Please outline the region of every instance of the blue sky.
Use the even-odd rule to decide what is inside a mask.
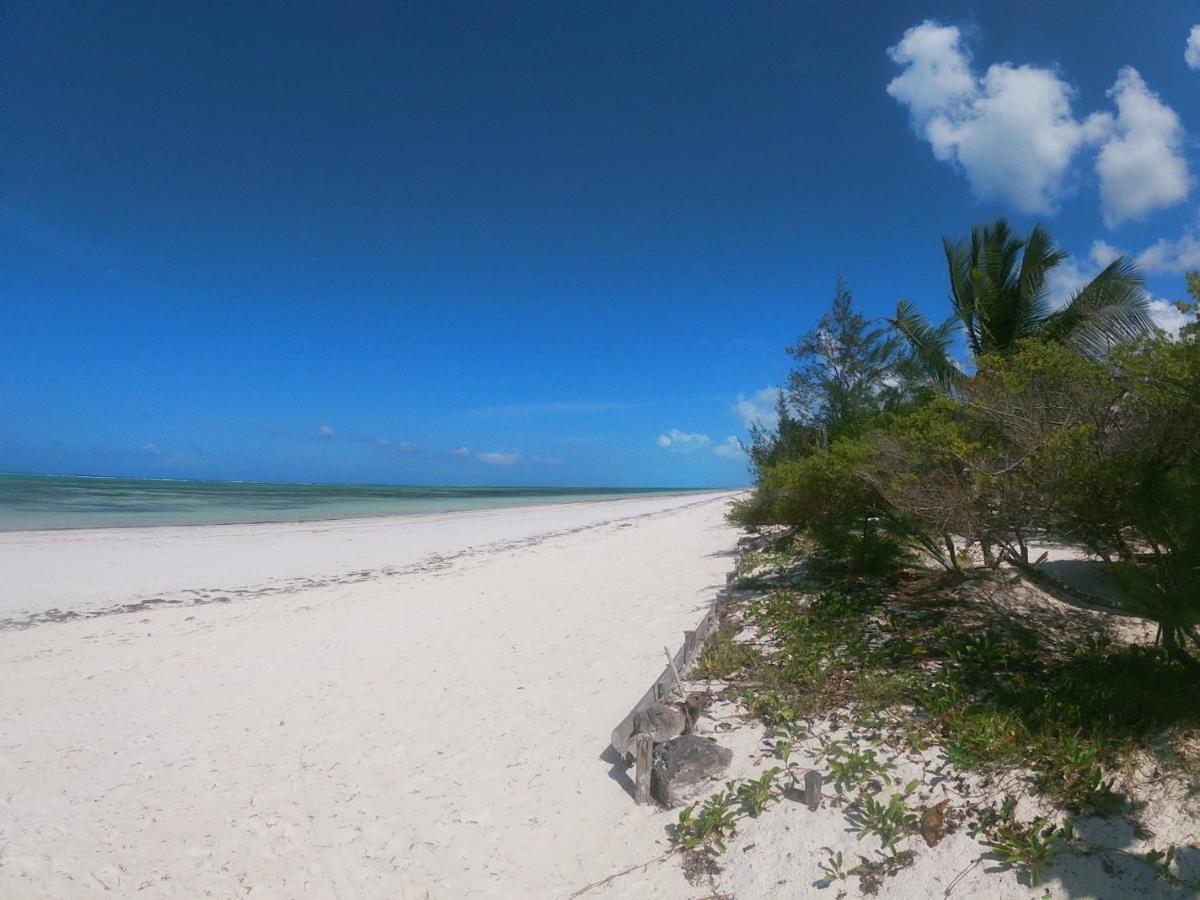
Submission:
[[[242,479],[584,485],[719,485],[745,483],[746,466],[731,444],[788,369],[783,349],[825,309],[840,275],[868,314],[883,315],[908,296],[936,317],[947,310],[940,237],[1005,214],[1021,229],[1043,220],[1073,256],[1064,292],[1117,250],[1142,257],[1155,299],[1183,295],[1182,269],[1199,266],[1200,31],[1195,3],[1053,3],[549,3],[501,4],[0,4],[0,88],[6,125],[0,158],[0,470]]]

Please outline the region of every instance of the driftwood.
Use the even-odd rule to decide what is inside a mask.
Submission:
[[[673,657],[668,651],[668,665],[629,713],[613,731],[611,737],[612,747],[622,756],[628,758],[634,751],[634,738],[633,721],[636,714],[643,709],[664,699],[676,689],[703,648],[706,641],[716,627],[718,618],[716,605],[706,613],[694,631],[685,631],[683,644]]]

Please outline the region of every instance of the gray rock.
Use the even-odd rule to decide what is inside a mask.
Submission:
[[[682,806],[704,792],[710,782],[726,772],[732,761],[732,751],[717,744],[710,739],[697,735],[683,735],[674,738],[655,750],[653,766],[651,791],[654,797],[668,807]]]
[[[655,744],[664,743],[675,737],[684,733],[687,729],[687,717],[683,709],[677,705],[660,703],[649,706],[635,714],[633,721],[633,734],[650,734]]]

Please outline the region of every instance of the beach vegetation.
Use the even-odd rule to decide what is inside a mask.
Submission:
[[[838,280],[830,309],[820,317],[816,325],[785,349],[794,362],[786,382],[787,407],[795,411],[795,424],[810,436],[809,443],[818,447],[827,447],[841,437],[854,435],[869,427],[881,413],[903,408],[910,398],[914,383],[913,358],[905,350],[902,336],[882,323],[869,321],[854,308],[853,298],[844,280]]]
[[[671,833],[672,844],[679,849],[687,851],[709,846],[719,853],[725,852],[725,841],[735,833],[739,806],[735,782],[729,782],[725,788],[706,799],[697,811],[697,804],[693,804],[681,810]]]
[[[824,848],[828,854],[827,859],[819,863],[819,869],[824,873],[824,877],[818,882],[820,887],[829,887],[834,881],[843,881],[858,873],[858,867],[848,867],[842,851],[832,851],[828,848]]]
[[[776,766],[765,771],[757,778],[744,780],[737,786],[736,793],[742,805],[742,810],[752,818],[757,818],[764,810],[768,802],[778,796],[776,784],[776,777],[782,770]]]
[[[835,853],[821,866],[826,885],[854,874],[872,883],[912,861],[903,840],[919,831],[931,846],[973,810],[914,806],[915,781],[898,788],[893,763],[903,754],[937,755],[925,774],[939,784],[967,774],[1016,792],[1000,809],[975,806],[975,834],[994,858],[1038,883],[1063,852],[1125,853],[1079,841],[1069,819],[1017,817],[1016,794],[1032,794],[1070,815],[1125,818],[1139,826],[1138,766],[1145,762],[1200,795],[1200,706],[1195,703],[1200,664],[1200,325],[1190,321],[1171,336],[1151,326],[1139,273],[1127,260],[1116,260],[1056,310],[1050,300],[1047,277],[1065,258],[1040,227],[1023,239],[999,222],[975,229],[966,241],[945,243],[954,315],[935,327],[903,303],[888,328],[858,315],[843,282],[818,327],[787,349],[794,367],[781,398],[778,427],[753,434],[754,493],[732,511],[733,520],[758,531],[764,549],[723,627],[728,643],[747,627],[754,635],[752,655],[723,644],[713,652],[743,708],[769,724],[768,748],[780,763],[781,796],[795,793],[809,759],[824,772],[858,837],[877,836],[883,854],[852,869]],[[1108,575],[1121,596],[1099,598],[1054,580],[1042,566],[1046,545],[1067,544]],[[1169,851],[1127,855],[1172,878]],[[1191,273],[1181,311],[1193,317],[1200,305],[1200,273]],[[970,358],[964,365],[949,355],[961,340]],[[761,783],[752,789],[767,802],[772,790]]]
[[[862,840],[870,834],[878,838],[883,849],[895,857],[899,851],[899,844],[903,839],[917,830],[920,816],[908,808],[907,802],[920,782],[915,780],[909,782],[902,791],[891,795],[885,803],[869,793],[863,793],[851,807],[847,817],[850,824],[858,830],[858,839]]]
[[[1013,815],[1015,803],[1008,802],[1001,814],[989,813],[980,824],[981,841],[1002,864],[1025,873],[1032,887],[1038,885],[1046,868],[1052,864],[1074,839],[1074,827],[1068,818],[1057,824],[1050,824],[1042,816],[1029,822],[1020,822]]]

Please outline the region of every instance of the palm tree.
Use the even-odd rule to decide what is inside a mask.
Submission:
[[[960,374],[947,352],[957,331],[964,332],[971,356],[1011,351],[1021,339],[1038,338],[1067,344],[1088,357],[1101,357],[1113,344],[1130,339],[1152,327],[1141,275],[1133,263],[1119,256],[1060,308],[1054,309],[1047,288],[1047,275],[1068,256],[1055,247],[1049,233],[1038,224],[1025,240],[1012,232],[1004,218],[989,226],[975,226],[969,239],[956,242],[942,238],[950,277],[952,316],[940,325],[931,325],[907,299],[899,302],[892,324],[908,341],[916,358],[933,378],[947,384]]]

